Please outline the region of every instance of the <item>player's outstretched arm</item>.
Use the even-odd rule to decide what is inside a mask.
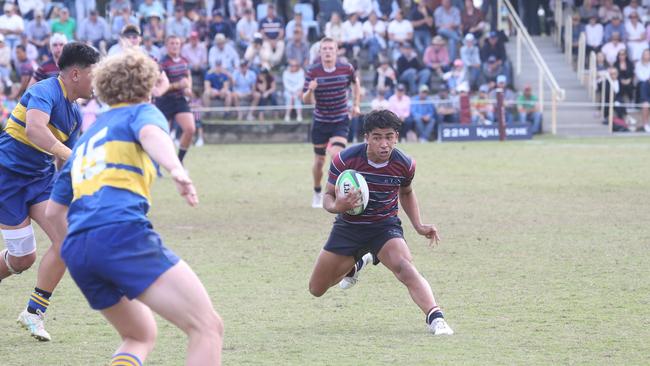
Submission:
[[[185,199],[190,206],[196,206],[198,203],[197,193],[193,183],[176,155],[174,146],[172,141],[168,134],[159,127],[155,125],[147,125],[142,128],[139,133],[139,139],[141,144],[150,157],[170,173],[176,185],[178,191]]]
[[[42,111],[35,109],[29,109],[26,113],[26,133],[29,140],[31,142],[43,150],[53,154],[56,158],[64,161],[67,160],[72,151],[55,137],[48,127],[50,115]]]
[[[361,199],[361,192],[355,188],[351,188],[350,192],[345,195],[337,195],[335,186],[328,182],[326,186],[326,191],[323,197],[323,207],[329,212],[335,214],[343,213],[356,207]]]
[[[430,240],[429,246],[437,245],[440,239],[437,229],[433,224],[423,224],[421,221],[419,206],[415,193],[411,185],[404,187],[400,187],[399,192],[399,200],[401,203],[403,209],[409,218],[416,231]]]

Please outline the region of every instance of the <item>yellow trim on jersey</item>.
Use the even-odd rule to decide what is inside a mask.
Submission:
[[[128,362],[130,361],[125,361],[121,359],[118,359],[111,362],[110,366],[131,366],[138,365],[138,363]]]
[[[147,179],[141,174],[128,170],[110,167],[105,169],[91,178],[82,181],[73,185],[74,196],[72,200],[77,200],[83,196],[92,195],[105,186],[126,190],[144,197],[149,201],[151,201],[150,191],[149,186],[151,182],[151,178]]]
[[[67,92],[64,84],[61,78],[61,76],[58,76],[57,79],[58,81],[64,96],[64,98],[68,99],[67,98]]]
[[[106,152],[105,159],[106,163],[121,164],[132,166],[141,169],[146,177],[147,173],[151,175],[155,174],[155,169],[151,160],[140,145],[129,141],[121,141],[116,140],[112,141],[107,141],[103,146]]]
[[[27,108],[20,103],[18,103],[11,113],[11,115],[7,120],[5,131],[16,140],[20,142],[44,153],[51,154],[30,141],[27,135],[26,128],[11,118],[13,118],[26,124],[26,118]],[[50,122],[46,125],[56,139],[63,143],[64,143],[70,138],[67,134],[57,128]]]
[[[122,102],[124,103],[120,103],[114,104],[109,106],[109,108],[113,109],[115,108],[119,108],[133,105],[132,103]]]

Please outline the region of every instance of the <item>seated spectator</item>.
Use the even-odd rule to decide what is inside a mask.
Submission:
[[[184,44],[181,49],[181,56],[187,60],[193,77],[199,80],[202,79],[207,69],[208,59],[206,45],[199,41],[199,36],[197,32],[192,32],[189,38],[189,42]]]
[[[397,73],[399,82],[408,85],[410,93],[415,94],[421,85],[428,85],[431,74],[430,70],[424,66],[418,58],[416,52],[408,42],[401,47],[401,55],[397,61]]]
[[[37,68],[39,57],[37,48],[33,44],[29,42],[27,35],[24,32],[20,37],[19,43],[15,46],[21,45],[25,49],[25,53],[28,60],[34,62]],[[12,62],[14,63],[14,67],[19,74],[18,59],[16,53],[16,48],[13,49],[12,56]]]
[[[238,21],[236,26],[237,34],[237,43],[238,47],[242,50],[246,50],[253,41],[253,37],[259,30],[259,26],[253,15],[253,11],[247,8],[244,12],[244,16]]]
[[[209,34],[212,39],[215,35],[220,33],[224,35],[228,40],[235,41],[235,36],[230,21],[224,17],[223,13],[219,10],[214,10],[212,14],[213,15],[212,19],[209,23]]]
[[[423,1],[422,1],[413,6],[409,16],[409,19],[412,25],[414,34],[413,39],[415,44],[415,48],[419,54],[423,54],[425,50],[431,42],[432,37],[431,34],[433,27],[433,13],[429,10],[427,8]]]
[[[236,51],[233,46],[226,42],[226,37],[222,34],[217,34],[214,39],[214,46],[211,47],[208,54],[208,62],[211,68],[213,68],[217,59],[221,60],[225,70],[232,74],[237,69],[240,62],[238,53]],[[246,69],[248,70],[248,65],[246,65]]]
[[[267,7],[267,12],[266,16],[259,23],[259,27],[266,44],[269,41],[276,41],[273,43],[281,44],[284,49],[284,23],[282,19],[275,14],[275,5],[271,3]]]
[[[496,85],[489,92],[488,96],[490,100],[497,100],[497,91],[503,91],[504,97],[505,121],[508,125],[514,122],[514,116],[516,112],[516,95],[511,89],[507,87],[507,80],[506,75],[499,75],[496,80]]]
[[[493,102],[489,100],[489,86],[486,84],[484,84],[479,87],[479,91],[477,95],[473,98],[471,102],[472,110],[472,123],[476,124],[487,125],[492,125],[495,121],[494,106]]]
[[[254,36],[253,42],[249,45],[244,54],[244,59],[248,61],[249,68],[258,74],[262,68],[269,68],[271,65],[268,52],[263,51],[263,37],[259,33]]]
[[[214,38],[210,34],[210,20],[206,9],[198,9],[198,17],[193,17],[191,31],[197,33],[201,42],[208,43]],[[234,27],[231,23],[231,29]]]
[[[143,31],[143,35],[150,38],[154,44],[158,47],[163,47],[165,40],[165,27],[161,21],[161,15],[154,13],[150,13],[144,26]]]
[[[303,22],[303,17],[301,12],[296,12],[293,19],[288,22],[285,28],[285,38],[288,43],[292,39],[295,29],[298,28],[305,30],[302,34],[302,41],[307,42],[308,40],[308,33],[306,25]]]
[[[275,97],[276,83],[275,78],[268,68],[263,68],[257,76],[255,86],[252,105],[253,107],[260,106],[276,106],[277,102]],[[258,120],[264,121],[265,112],[261,109],[258,114]],[[273,111],[272,115],[276,115],[275,111]]]
[[[47,55],[48,51],[49,35],[50,37],[51,31],[50,26],[44,18],[42,11],[38,10],[34,12],[34,19],[28,22],[25,31],[28,36],[29,41],[37,47],[40,56]]]
[[[257,80],[257,76],[248,66],[248,61],[244,60],[240,61],[240,67],[233,74],[233,102],[235,107],[239,108],[242,101],[246,100],[253,101],[253,94],[255,90],[255,85]],[[247,119],[249,120],[253,120],[253,107],[252,105],[248,108]],[[244,110],[238,110],[238,120],[243,120]]]
[[[435,10],[434,15],[435,22],[438,34],[447,39],[449,47],[450,59],[455,60],[458,56],[458,44],[461,39],[461,18],[459,9],[452,5],[450,0],[442,0],[441,5]]]
[[[4,14],[0,16],[0,33],[4,34],[6,44],[11,50],[18,43],[19,37],[24,31],[25,27],[23,18],[19,15],[17,13],[15,5],[6,1],[3,7],[4,11]],[[74,23],[73,25],[71,39],[74,37]],[[58,24],[58,20],[52,24]]]
[[[139,21],[132,13],[130,6],[128,7],[123,7],[119,14],[113,17],[111,21],[111,35],[114,40],[119,40],[122,29],[129,25],[138,26],[139,28]]]
[[[613,35],[616,31],[620,36],[620,40],[624,42],[627,38],[625,26],[621,21],[621,17],[617,15],[613,17],[611,22],[604,27],[604,42],[610,42]]]
[[[269,64],[270,64],[269,68],[273,68],[277,66],[282,62],[284,55],[285,44],[283,40],[279,39],[272,39],[268,38],[263,41],[262,52],[266,55],[262,58],[268,59]]]
[[[376,90],[385,90],[389,96],[393,94],[393,90],[397,83],[397,74],[390,64],[386,57],[380,57],[380,63],[376,70],[375,74],[375,78],[374,85]]]
[[[578,14],[574,14],[571,16],[572,26],[572,36],[571,34],[572,42],[572,54],[576,56],[578,52],[580,35],[585,31],[585,27],[580,21]],[[564,41],[561,42],[564,43]]]
[[[166,26],[166,37],[173,35],[178,36],[183,44],[188,38],[191,32],[191,23],[189,19],[185,16],[185,12],[183,6],[176,6],[174,10],[174,14],[167,19]]]
[[[607,23],[611,21],[616,17],[620,19],[622,18],[622,14],[621,10],[618,6],[613,4],[613,0],[603,0],[598,12],[601,23]]]
[[[228,8],[230,16],[233,21],[237,21],[237,19],[241,19],[244,15],[246,10],[250,10],[254,13],[254,5],[252,0],[232,0],[228,2]]]
[[[292,108],[295,108],[298,122],[302,122],[302,92],[305,80],[304,71],[301,66],[302,65],[297,59],[289,58],[289,67],[283,71],[282,77],[284,90],[284,98],[286,107],[284,120],[288,123],[291,119],[290,117]]]
[[[506,52],[504,43],[497,32],[493,31],[489,33],[487,38],[481,50],[481,60],[484,61],[488,60],[490,56],[494,56],[499,64],[503,69],[505,75],[512,76],[512,67],[507,55]]]
[[[421,85],[419,88],[419,94],[411,98],[411,110],[410,117],[413,121],[415,125],[415,130],[420,142],[426,142],[431,141],[432,135],[435,130],[436,124],[436,110],[433,104],[433,100],[429,96],[429,88],[425,85]]]
[[[599,12],[597,6],[595,6],[591,3],[598,0],[584,0],[582,5],[578,9],[578,13],[583,24],[587,24],[591,18],[595,16],[599,21]]]
[[[646,38],[646,32],[644,26],[639,20],[639,15],[636,13],[632,13],[625,25],[625,30],[627,37],[627,48],[630,59],[634,62],[639,60],[644,50],[648,48],[648,42]]]
[[[612,67],[608,71],[610,78],[604,83],[605,89],[600,91],[605,94],[607,99],[609,98],[610,88],[613,93],[614,100],[614,104],[613,108],[614,112],[614,116],[613,131],[629,131],[628,127],[625,123],[624,119],[627,114],[626,107],[620,104],[624,103],[624,99],[617,69]],[[604,119],[603,123],[607,125],[609,118],[609,110],[608,106],[605,106],[604,111]]]
[[[363,37],[363,28],[362,24],[358,20],[358,15],[354,13],[350,14],[348,20],[345,21],[342,26],[343,32],[343,47],[345,48],[347,56],[352,58],[357,59],[359,53],[362,45]]]
[[[438,93],[434,96],[433,101],[436,108],[436,113],[438,118],[438,122],[447,123],[458,123],[459,121],[460,105],[457,97],[450,95],[449,90],[447,86],[443,84]]]
[[[211,107],[211,101],[215,99],[219,99],[224,101],[224,107],[230,107],[232,104],[232,94],[230,91],[230,76],[224,68],[223,68],[221,60],[216,60],[214,67],[207,71],[204,80],[204,91],[202,96],[203,102],[203,106],[207,107]]]
[[[462,60],[469,77],[469,82],[471,90],[476,90],[479,84],[481,75],[481,61],[479,48],[475,45],[475,39],[473,33],[468,33],[464,39],[464,45],[461,47],[460,54]]]
[[[344,0],[342,5],[346,15],[349,17],[350,15],[355,14],[359,17],[364,18],[364,19],[368,18],[369,14],[373,9],[373,0]]]
[[[434,72],[437,77],[442,78],[445,72],[450,71],[450,61],[447,47],[444,38],[438,35],[433,38],[432,43],[426,50],[423,57],[423,63]]]
[[[391,96],[388,100],[389,105],[388,110],[396,114],[403,122],[402,129],[400,132],[400,136],[402,139],[406,138],[406,132],[413,130],[413,122],[409,119],[410,115],[411,105],[410,97],[406,93],[406,88],[404,84],[398,84],[396,90],[395,94]]]
[[[76,22],[75,19],[69,16],[69,11],[66,7],[59,9],[59,18],[52,21],[51,26],[52,33],[61,33],[65,35],[69,39],[75,39]],[[0,22],[2,22],[1,18]]]
[[[541,128],[542,114],[539,108],[538,99],[532,92],[532,88],[530,85],[526,85],[517,99],[517,107],[519,116],[519,120],[521,124],[531,123],[531,134],[537,134],[542,132]]]
[[[462,84],[469,84],[469,77],[466,69],[462,60],[460,59],[456,59],[453,64],[453,68],[448,72],[443,75],[443,79],[445,80],[447,85],[450,90],[456,91],[458,87]]]
[[[641,20],[643,21],[648,14],[646,7],[640,5],[638,0],[630,0],[630,2],[628,6],[624,7],[623,12],[623,16],[624,20],[628,20],[630,15],[633,13],[637,13]]]
[[[616,59],[618,52],[622,50],[626,50],[625,44],[620,41],[620,35],[618,32],[614,32],[609,42],[605,43],[601,49],[601,51],[604,55],[608,64],[612,66]]]
[[[650,58],[650,50],[644,50],[641,59],[636,62],[634,69],[637,82],[637,86],[639,101],[642,105],[641,112],[642,110],[642,124],[637,128],[646,132],[650,132]]]
[[[397,49],[401,44],[408,43],[412,42],[414,30],[410,21],[403,18],[402,10],[396,10],[394,18],[389,24],[387,29],[389,44],[393,50]],[[398,52],[394,52],[393,57],[395,58],[399,57]]]
[[[635,102],[634,95],[635,91],[634,80],[634,63],[630,61],[627,55],[627,52],[623,50],[618,53],[616,62],[614,64],[614,68],[616,68],[617,72],[618,79],[620,83],[621,92],[621,96],[626,97],[629,102],[633,103]]]
[[[387,89],[383,88],[379,89],[377,89],[377,92],[375,97],[371,102],[371,110],[375,111],[378,110],[385,110],[389,109],[390,105],[387,99],[386,100]]]
[[[161,18],[165,14],[165,10],[163,6],[160,1],[156,0],[145,0],[138,6],[138,14],[141,20],[145,20],[154,14]]]
[[[119,15],[126,7],[131,8],[131,1],[129,0],[111,0],[109,4],[109,8],[111,13],[111,17],[114,17]]]
[[[480,39],[482,36],[488,24],[484,20],[484,15],[481,10],[475,7],[473,0],[464,0],[464,8],[461,14],[461,21],[463,33],[464,34],[472,33],[476,39]]]
[[[386,49],[387,45],[386,40],[386,25],[384,21],[378,18],[377,14],[375,12],[371,12],[367,21],[363,25],[363,30],[364,36],[363,45],[368,48],[368,56],[370,60],[376,60],[381,52]]]
[[[80,22],[77,32],[77,40],[91,44],[96,48],[99,48],[99,44],[103,41],[105,42],[111,39],[111,35],[109,25],[103,17],[99,16],[97,10],[91,9],[88,17]]]
[[[161,59],[163,54],[162,53],[161,49],[157,46],[155,45],[153,39],[149,36],[143,36],[143,43],[141,47],[143,51],[151,57],[156,61]]]
[[[339,13],[333,12],[331,16],[330,20],[326,23],[324,32],[325,36],[330,38],[337,42],[339,48],[339,52],[343,52],[344,50],[342,46],[343,42],[343,29],[341,19]]]
[[[12,68],[11,65],[11,50],[7,44],[6,44],[4,35],[0,34],[0,77],[2,84],[6,86],[11,85],[10,76]]]
[[[287,60],[295,59],[302,67],[306,67],[309,63],[309,45],[304,39],[303,35],[304,33],[302,28],[298,27],[293,30],[292,39],[288,42],[286,47],[285,54]]]
[[[589,23],[585,26],[584,30],[586,39],[586,55],[588,56],[592,51],[598,53],[603,45],[604,39],[604,28],[602,24],[598,23],[598,19],[596,16],[593,16],[589,19]]]
[[[495,56],[490,56],[486,62],[482,66],[483,71],[482,78],[485,83],[496,83],[496,80],[499,75],[507,75],[505,68],[499,63]]]

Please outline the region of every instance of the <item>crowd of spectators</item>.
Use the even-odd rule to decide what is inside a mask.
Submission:
[[[34,69],[48,58],[48,40],[53,33],[61,33],[72,39],[93,44],[103,55],[119,52],[121,32],[128,25],[136,25],[141,33],[143,50],[158,60],[165,54],[164,42],[168,35],[178,36],[183,44],[181,53],[191,65],[194,96],[192,106],[227,107],[201,117],[262,120],[266,117],[303,120],[301,97],[306,67],[318,59],[319,39],[326,35],[339,43],[339,57],[353,64],[364,85],[364,99],[374,109],[387,107],[405,120],[404,135],[422,141],[434,140],[438,123],[495,123],[494,100],[496,87],[506,88],[507,120],[530,123],[534,132],[541,132],[541,114],[529,87],[518,96],[512,89],[512,69],[505,50],[506,35],[496,31],[496,16],[486,21],[484,9],[494,13],[494,1],[484,0],[482,9],[477,8],[472,0],[425,0],[412,2],[392,0],[301,0],[271,2],[254,0],[206,1],[114,0],[103,3],[95,0],[73,1],[36,1],[28,1],[29,7],[5,2],[0,20],[0,78],[5,90],[3,102],[5,114],[18,96],[16,82],[22,83]],[[461,96],[468,96],[471,110],[461,113]],[[354,121],[351,138],[355,139],[359,121]],[[97,109],[96,103],[88,103],[90,111]]]

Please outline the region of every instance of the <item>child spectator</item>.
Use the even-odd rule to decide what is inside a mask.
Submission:
[[[289,122],[292,108],[296,109],[297,122],[302,122],[302,91],[305,78],[303,69],[301,68],[301,64],[295,59],[289,59],[288,63],[289,67],[283,71],[282,77],[284,90],[284,97],[286,109],[284,118],[285,122]]]

